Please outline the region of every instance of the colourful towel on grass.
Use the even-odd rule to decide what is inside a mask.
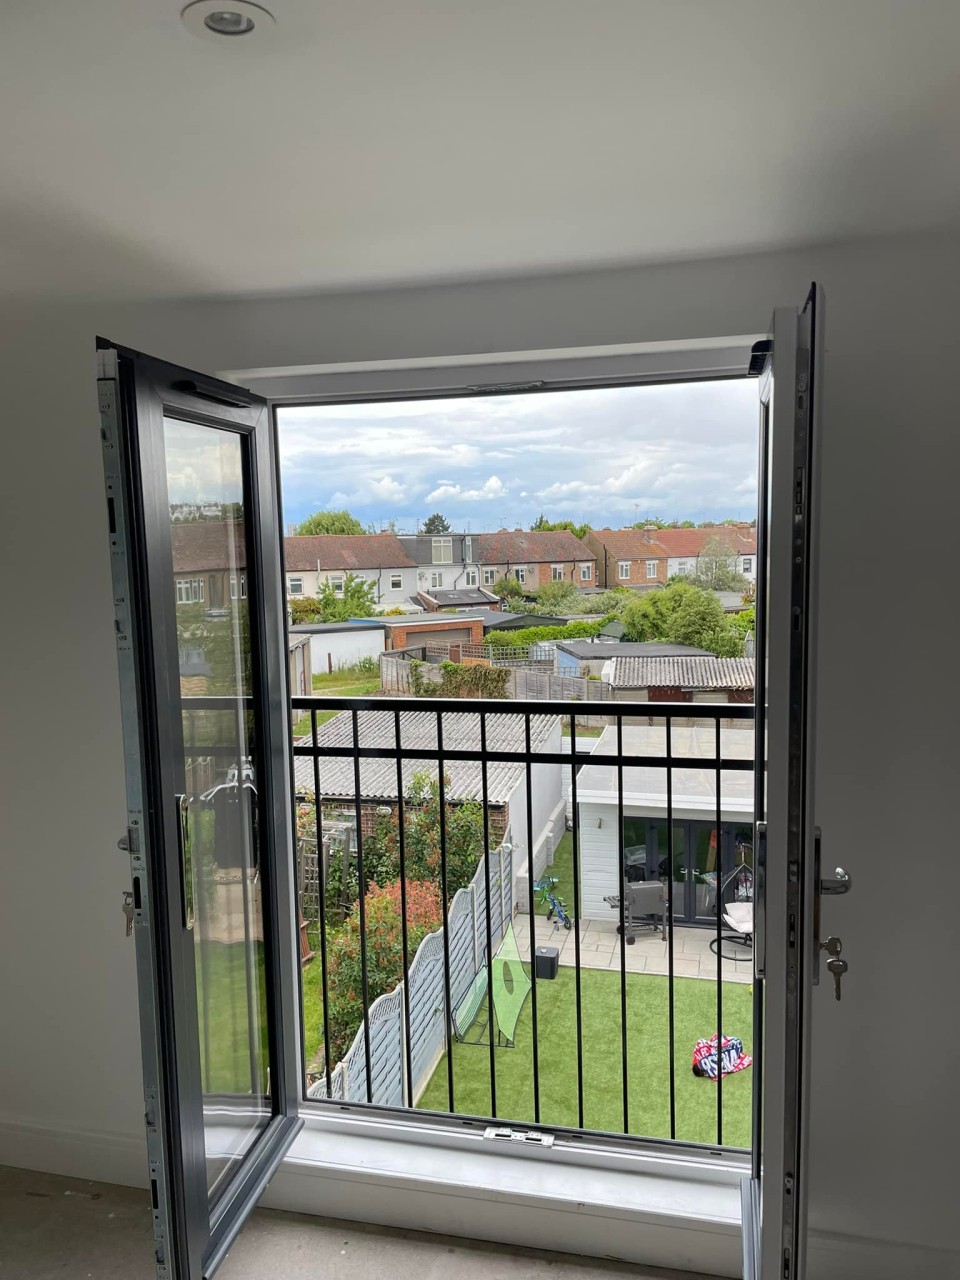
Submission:
[[[715,1035],[709,1039],[701,1039],[697,1041],[692,1057],[692,1068],[695,1075],[713,1080],[717,1080],[717,1047],[718,1037]],[[743,1052],[743,1044],[741,1038],[724,1036],[721,1054],[723,1075],[741,1071],[752,1065],[752,1058]]]

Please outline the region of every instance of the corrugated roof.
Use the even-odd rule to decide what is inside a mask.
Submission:
[[[753,689],[755,680],[754,659],[745,658],[689,657],[617,657],[613,658],[612,686],[622,688],[677,687],[684,689]]]
[[[606,638],[593,642],[586,640],[558,641],[556,647],[574,656],[583,659],[639,657],[711,657],[711,652],[694,647],[657,641],[643,642],[624,642]]]
[[[593,552],[568,530],[513,532],[504,531],[477,535],[477,562],[481,564],[498,565],[535,563],[594,562],[596,558]]]
[[[360,761],[361,797],[364,801],[397,800],[397,772],[395,759],[364,759]],[[355,798],[354,762],[353,757],[320,757],[320,792],[326,797],[351,801]],[[450,801],[482,798],[482,779],[480,762],[446,759],[443,767],[447,779],[446,796]],[[523,751],[525,747],[524,716],[498,713],[486,716],[486,742],[488,751]],[[442,712],[444,746],[450,750],[480,750],[480,715],[475,712]],[[403,711],[400,717],[400,742],[402,749],[437,749],[437,716],[435,712]],[[363,711],[358,712],[359,746],[387,750],[396,750],[395,720],[393,712]],[[490,804],[505,804],[525,774],[523,763],[490,762],[487,767],[487,797]],[[318,745],[352,748],[354,744],[352,713],[343,711],[318,729]],[[559,721],[555,716],[532,716],[531,721],[531,746],[534,752],[544,749]],[[437,762],[429,759],[407,759],[402,766],[405,794],[417,772],[437,778]],[[315,780],[312,757],[294,757],[296,788],[313,792]],[[310,736],[297,740],[310,745]]]
[[[413,568],[417,565],[394,533],[355,535],[319,535],[284,537],[285,567],[287,571],[310,571],[319,568],[321,572],[336,570],[350,571],[360,569],[389,568]]]

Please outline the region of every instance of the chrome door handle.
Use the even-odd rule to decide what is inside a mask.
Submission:
[[[843,868],[839,867],[835,869],[834,878],[820,879],[819,891],[824,896],[838,896],[848,893],[852,886],[851,876]]]

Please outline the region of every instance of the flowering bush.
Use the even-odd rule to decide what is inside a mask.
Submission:
[[[342,927],[331,934],[328,952],[328,978],[330,1045],[330,1062],[339,1061],[349,1048],[363,1020],[363,963],[360,907],[357,901]],[[396,881],[382,887],[372,882],[364,899],[367,992],[368,1006],[381,995],[392,990],[403,977],[403,949],[400,882]],[[408,880],[406,884],[408,947],[408,958],[412,959],[420,943],[427,934],[439,928],[442,919],[439,894],[434,884]]]

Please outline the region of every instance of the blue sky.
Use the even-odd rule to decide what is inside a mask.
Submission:
[[[700,520],[755,517],[758,409],[757,383],[739,380],[375,404],[287,407],[278,412],[285,526],[300,521],[315,510],[346,507],[365,524],[396,520],[400,531],[411,531],[432,511],[442,511],[454,529],[480,531],[529,526],[538,514],[615,528],[645,516]]]

